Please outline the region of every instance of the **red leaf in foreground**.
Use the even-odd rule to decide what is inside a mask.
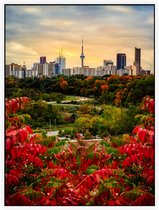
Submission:
[[[146,134],[147,134],[147,130],[140,127],[140,129],[138,131],[138,138],[143,142],[145,142]]]
[[[20,136],[20,141],[23,142],[27,139],[28,135],[26,128],[23,128],[18,131],[18,132]]]
[[[155,102],[154,104],[154,99],[151,99],[149,100],[148,109],[150,113],[154,113],[154,106]]]
[[[123,167],[126,167],[131,165],[131,159],[129,157],[127,158],[123,161]]]
[[[9,198],[8,201],[7,205],[16,206],[29,206],[33,205],[32,201],[24,195],[20,194],[15,194],[14,196]]]
[[[19,184],[19,180],[17,176],[12,174],[7,174],[5,175],[6,179],[6,185],[10,185],[14,184],[15,185]]]
[[[132,133],[133,135],[137,133],[139,131],[140,127],[141,126],[137,126],[133,129]]]
[[[30,126],[27,126],[25,127],[28,133],[31,134],[33,133],[33,131]]]
[[[5,147],[6,145],[6,150],[9,151],[11,149],[12,145],[11,139],[9,138],[6,139],[6,143]]]
[[[144,194],[142,195],[134,201],[133,205],[140,206],[153,206],[154,204],[154,196],[147,193],[148,194]]]
[[[150,144],[152,144],[153,146],[154,142],[154,131],[149,131],[149,140]]]
[[[12,131],[7,131],[6,134],[6,136],[15,136],[17,134],[17,130],[10,130]]]

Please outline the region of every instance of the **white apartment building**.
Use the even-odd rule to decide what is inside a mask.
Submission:
[[[123,74],[128,74],[129,76],[129,70],[127,69],[118,69],[117,71],[117,75],[120,76],[125,75]]]
[[[47,62],[43,64],[43,74],[44,76],[48,76],[48,63]]]
[[[40,76],[48,76],[48,73],[49,65],[46,61],[46,63],[41,64],[43,63],[34,63],[33,66],[32,71],[33,69],[33,73],[32,77],[33,75]]]
[[[25,77],[32,77],[32,69],[27,69],[25,72]]]

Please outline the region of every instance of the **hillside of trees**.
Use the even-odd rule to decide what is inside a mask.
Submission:
[[[109,104],[114,105],[118,107],[120,106],[129,107],[129,105],[135,105],[139,104],[144,96],[148,95],[152,97],[154,96],[154,75],[146,76],[128,76],[124,75],[122,76],[112,75],[108,75],[104,77],[97,77],[78,75],[68,77],[61,75],[54,77],[50,78],[46,77],[40,78],[30,78],[20,79],[12,77],[6,78],[5,87],[6,98],[12,98],[16,97],[27,96],[32,99],[37,100],[42,99],[48,101],[52,101],[57,100],[59,102],[65,98],[65,95],[72,95],[90,97],[95,98],[97,104]]]

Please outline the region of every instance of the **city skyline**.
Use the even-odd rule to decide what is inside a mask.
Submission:
[[[134,47],[142,48],[141,61],[141,65],[143,69],[149,69],[154,73],[154,7],[151,5],[142,5],[128,6],[124,5],[86,6],[59,6],[55,5],[45,6],[26,6],[8,5],[6,8],[6,63],[22,63],[25,61],[27,67],[32,67],[33,62],[38,62],[40,56],[46,56],[49,61],[55,60],[58,56],[61,48],[63,51],[63,55],[67,60],[67,68],[78,66],[81,66],[81,61],[80,57],[81,53],[81,38],[83,34],[84,44],[85,65],[89,65],[91,67],[96,67],[102,65],[104,59],[109,59],[115,62],[117,53],[125,53],[127,56],[127,64],[129,65],[133,64],[134,58]]]

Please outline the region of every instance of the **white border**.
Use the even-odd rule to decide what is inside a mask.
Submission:
[[[4,35],[3,31],[4,27],[4,4],[155,4],[155,129],[155,136],[156,134],[155,141],[155,177],[156,181],[155,188],[155,207],[123,207],[125,206],[119,207],[92,207],[94,206],[89,207],[81,207],[84,208],[90,209],[95,208],[112,208],[114,209],[133,208],[141,210],[147,209],[158,208],[159,206],[159,170],[159,143],[159,115],[158,107],[159,107],[158,89],[159,73],[159,57],[158,59],[159,43],[158,35],[159,29],[159,1],[157,0],[101,0],[48,0],[1,0],[0,5],[0,28],[2,28],[2,33],[0,33],[1,40],[0,43],[1,52],[0,61],[0,67],[1,72],[0,77],[0,82],[1,86],[0,91],[0,120],[1,118],[0,127],[0,141],[2,142],[0,148],[2,152],[0,152],[1,156],[0,157],[0,173],[1,171],[0,178],[1,193],[0,200],[0,209],[9,208],[4,206],[4,71],[3,73],[4,65]],[[72,207],[45,207],[10,207],[13,209],[27,209],[34,208],[39,209],[43,208],[47,209],[54,208],[59,208],[68,209]],[[82,208],[80,207],[74,207],[72,208]]]

